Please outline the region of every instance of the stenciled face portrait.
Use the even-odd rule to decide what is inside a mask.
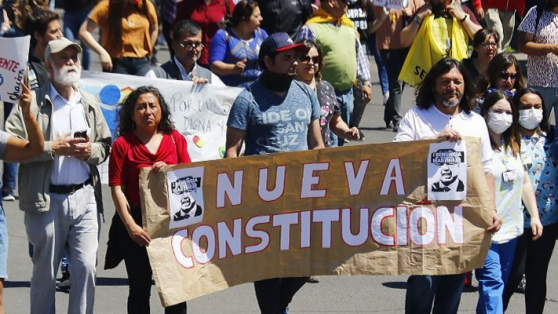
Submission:
[[[455,181],[458,177],[459,171],[459,167],[460,169],[459,163],[443,163],[440,167],[440,182],[441,182],[446,186],[450,185],[455,182]]]

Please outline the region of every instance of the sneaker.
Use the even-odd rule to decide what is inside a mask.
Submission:
[[[7,195],[3,195],[2,200],[5,201],[15,201],[16,199],[14,195],[12,194],[5,194]]]
[[[384,94],[383,95],[383,106],[387,106],[386,105],[389,99],[390,95],[389,91]]]
[[[57,280],[56,287],[58,290],[63,291],[69,291],[71,287],[70,284],[70,273],[68,272],[63,272],[61,278]]]
[[[308,278],[307,282],[310,283],[319,283],[319,279],[317,278],[318,277],[312,276]]]
[[[526,278],[524,274],[523,275],[523,276],[515,291],[519,293],[521,293],[525,294],[526,282]]]

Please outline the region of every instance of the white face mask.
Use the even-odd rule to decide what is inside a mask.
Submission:
[[[538,127],[538,126],[542,120],[543,116],[543,111],[544,110],[540,109],[531,108],[531,109],[520,110],[519,113],[519,124],[524,128],[528,130],[532,130]]]
[[[489,120],[487,124],[488,126],[493,132],[497,134],[501,134],[507,130],[511,125],[512,123],[513,117],[511,114],[503,113],[499,113],[489,112]]]

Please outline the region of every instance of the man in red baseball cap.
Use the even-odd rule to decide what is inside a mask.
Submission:
[[[259,61],[264,73],[249,88],[242,91],[235,100],[231,109],[227,125],[226,158],[240,157],[241,146],[245,143],[245,150],[244,155],[259,155],[289,151],[297,151],[324,148],[319,122],[321,111],[316,95],[306,84],[293,80],[297,64],[295,56],[299,53],[304,53],[306,48],[304,44],[295,44],[286,33],[274,33],[264,40],[260,48]],[[262,314],[272,314],[287,313],[288,305],[297,291],[304,285],[309,277],[292,277],[288,278],[275,278],[258,281],[254,283],[259,306]],[[294,263],[291,267],[297,267]]]

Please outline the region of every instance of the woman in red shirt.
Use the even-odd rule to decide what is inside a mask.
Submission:
[[[150,313],[149,301],[151,288],[152,272],[145,246],[149,245],[150,237],[142,228],[141,208],[139,190],[139,174],[141,168],[151,167],[153,171],[158,171],[167,165],[191,162],[187,149],[186,139],[176,131],[170,117],[170,109],[158,89],[150,86],[144,86],[132,91],[120,106],[117,134],[119,138],[113,143],[109,164],[109,182],[116,211],[109,233],[109,244],[105,269],[115,267],[120,260],[113,260],[115,251],[124,259],[129,281],[128,313]],[[186,313],[186,302],[165,308],[165,313]]]
[[[209,68],[209,50],[212,38],[219,29],[225,27],[225,17],[231,15],[234,9],[234,2],[231,0],[190,0],[179,2],[177,6],[177,13],[175,21],[176,22],[186,19],[196,22],[202,28],[202,42],[204,46],[201,56],[197,63],[204,67]]]

